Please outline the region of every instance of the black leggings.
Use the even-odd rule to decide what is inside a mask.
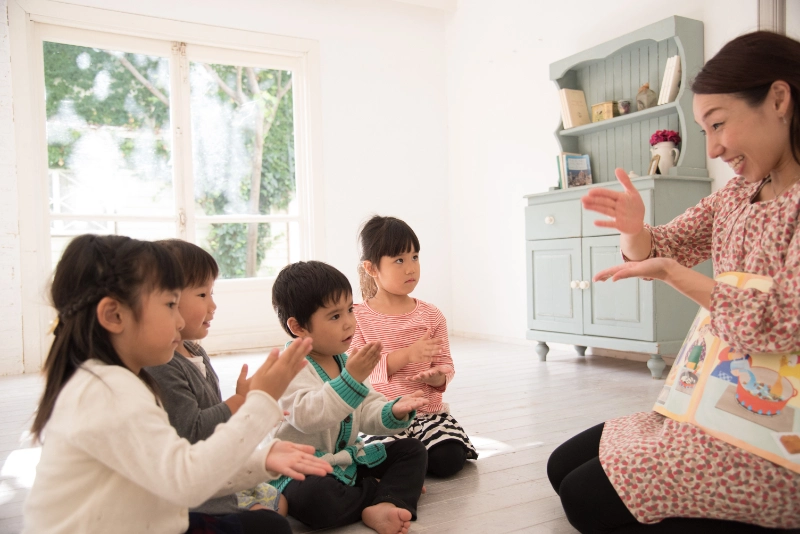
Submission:
[[[797,534],[800,529],[791,530],[771,529],[742,523],[712,519],[682,518],[667,518],[658,523],[650,524],[639,523],[624,504],[606,475],[599,461],[599,446],[604,424],[600,424],[575,436],[555,449],[548,460],[547,474],[551,484],[560,498],[568,520],[580,533],[640,533],[653,534],[681,532],[687,534],[697,532],[708,534],[772,533]]]
[[[460,471],[465,465],[467,458],[467,447],[460,441],[453,439],[448,439],[432,446],[428,451],[428,474],[442,478],[450,477]]]
[[[190,524],[186,534],[291,534],[292,530],[287,519],[276,512],[269,510],[258,510],[252,511],[244,510],[238,513],[223,515],[211,515],[199,513],[189,513],[189,520]]]
[[[328,528],[342,526],[359,521],[364,508],[386,501],[411,512],[412,520],[416,520],[416,508],[423,484],[427,466],[427,453],[425,447],[418,439],[405,438],[385,444],[386,460],[374,467],[358,466],[355,486],[349,486],[329,475],[324,477],[306,476],[304,481],[293,480],[284,488],[283,493],[288,502],[289,514],[314,529]]]

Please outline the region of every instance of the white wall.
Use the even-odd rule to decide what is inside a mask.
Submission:
[[[15,144],[13,121],[10,54],[6,11],[7,7],[6,0],[0,0],[0,176],[0,348],[0,375],[22,373],[22,340],[20,258],[20,245],[17,200],[17,176],[14,162]]]
[[[425,273],[415,294],[438,305],[449,317],[451,301],[447,166],[445,37],[443,11],[397,2],[366,0],[229,0],[225,2],[188,0],[71,0],[67,3],[183,21],[312,39],[320,42],[324,208],[325,251],[322,258],[340,269],[351,278],[358,301],[356,232],[359,224],[374,212],[404,218],[419,234],[423,247]],[[0,54],[0,136],[3,164],[0,168],[0,276],[0,340],[4,350],[0,352],[0,374],[21,372],[21,329],[19,311],[19,279],[11,271],[18,263],[18,236],[16,221],[16,182],[10,162],[14,144],[4,142],[12,130],[8,81],[8,51],[5,37]],[[264,304],[269,310],[270,295],[264,295]]]
[[[559,151],[553,134],[561,118],[555,85],[548,79],[550,63],[669,16],[680,15],[705,22],[705,58],[710,58],[727,40],[757,28],[757,3],[753,0],[669,0],[629,0],[601,3],[590,0],[572,0],[557,2],[531,2],[527,0],[460,0],[457,11],[447,17],[448,102],[453,298],[451,328],[456,331],[498,339],[523,340],[526,329],[525,273],[523,195],[545,191],[556,182],[554,157]],[[718,186],[733,175],[726,165],[715,162],[708,167]]]

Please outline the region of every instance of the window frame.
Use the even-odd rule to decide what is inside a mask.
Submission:
[[[12,88],[15,123],[22,289],[23,365],[25,372],[36,372],[41,368],[46,356],[48,326],[53,316],[46,294],[51,272],[49,245],[51,216],[48,204],[48,188],[44,96],[43,36],[59,34],[58,42],[66,42],[62,34],[82,46],[102,47],[96,40],[86,40],[99,35],[117,48],[144,53],[151,44],[163,55],[166,42],[170,66],[171,91],[188,91],[188,62],[197,57],[214,57],[241,58],[246,61],[274,55],[274,65],[287,65],[292,70],[295,138],[295,165],[302,248],[301,259],[325,259],[321,136],[319,42],[312,40],[170,20],[42,0],[8,0],[9,34],[12,64]],[[177,211],[177,236],[193,240],[193,230],[198,217],[194,213],[191,152],[191,133],[188,94],[171,100],[173,131],[173,171],[176,205],[184,212]],[[269,292],[273,278],[245,278],[219,281],[235,293]],[[266,222],[287,220],[285,215],[270,216],[236,215],[235,220]]]

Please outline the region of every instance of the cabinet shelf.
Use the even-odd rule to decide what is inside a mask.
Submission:
[[[654,107],[605,120],[567,129],[557,131],[560,136],[577,137],[609,129],[650,119],[678,113],[676,102],[666,104]]]

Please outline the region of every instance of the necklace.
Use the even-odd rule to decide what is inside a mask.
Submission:
[[[797,175],[788,185],[781,189],[780,193],[776,192],[774,180],[770,177],[770,181],[772,189],[776,199],[778,198],[779,194],[781,194],[787,190],[793,185],[800,179],[800,175]]]

